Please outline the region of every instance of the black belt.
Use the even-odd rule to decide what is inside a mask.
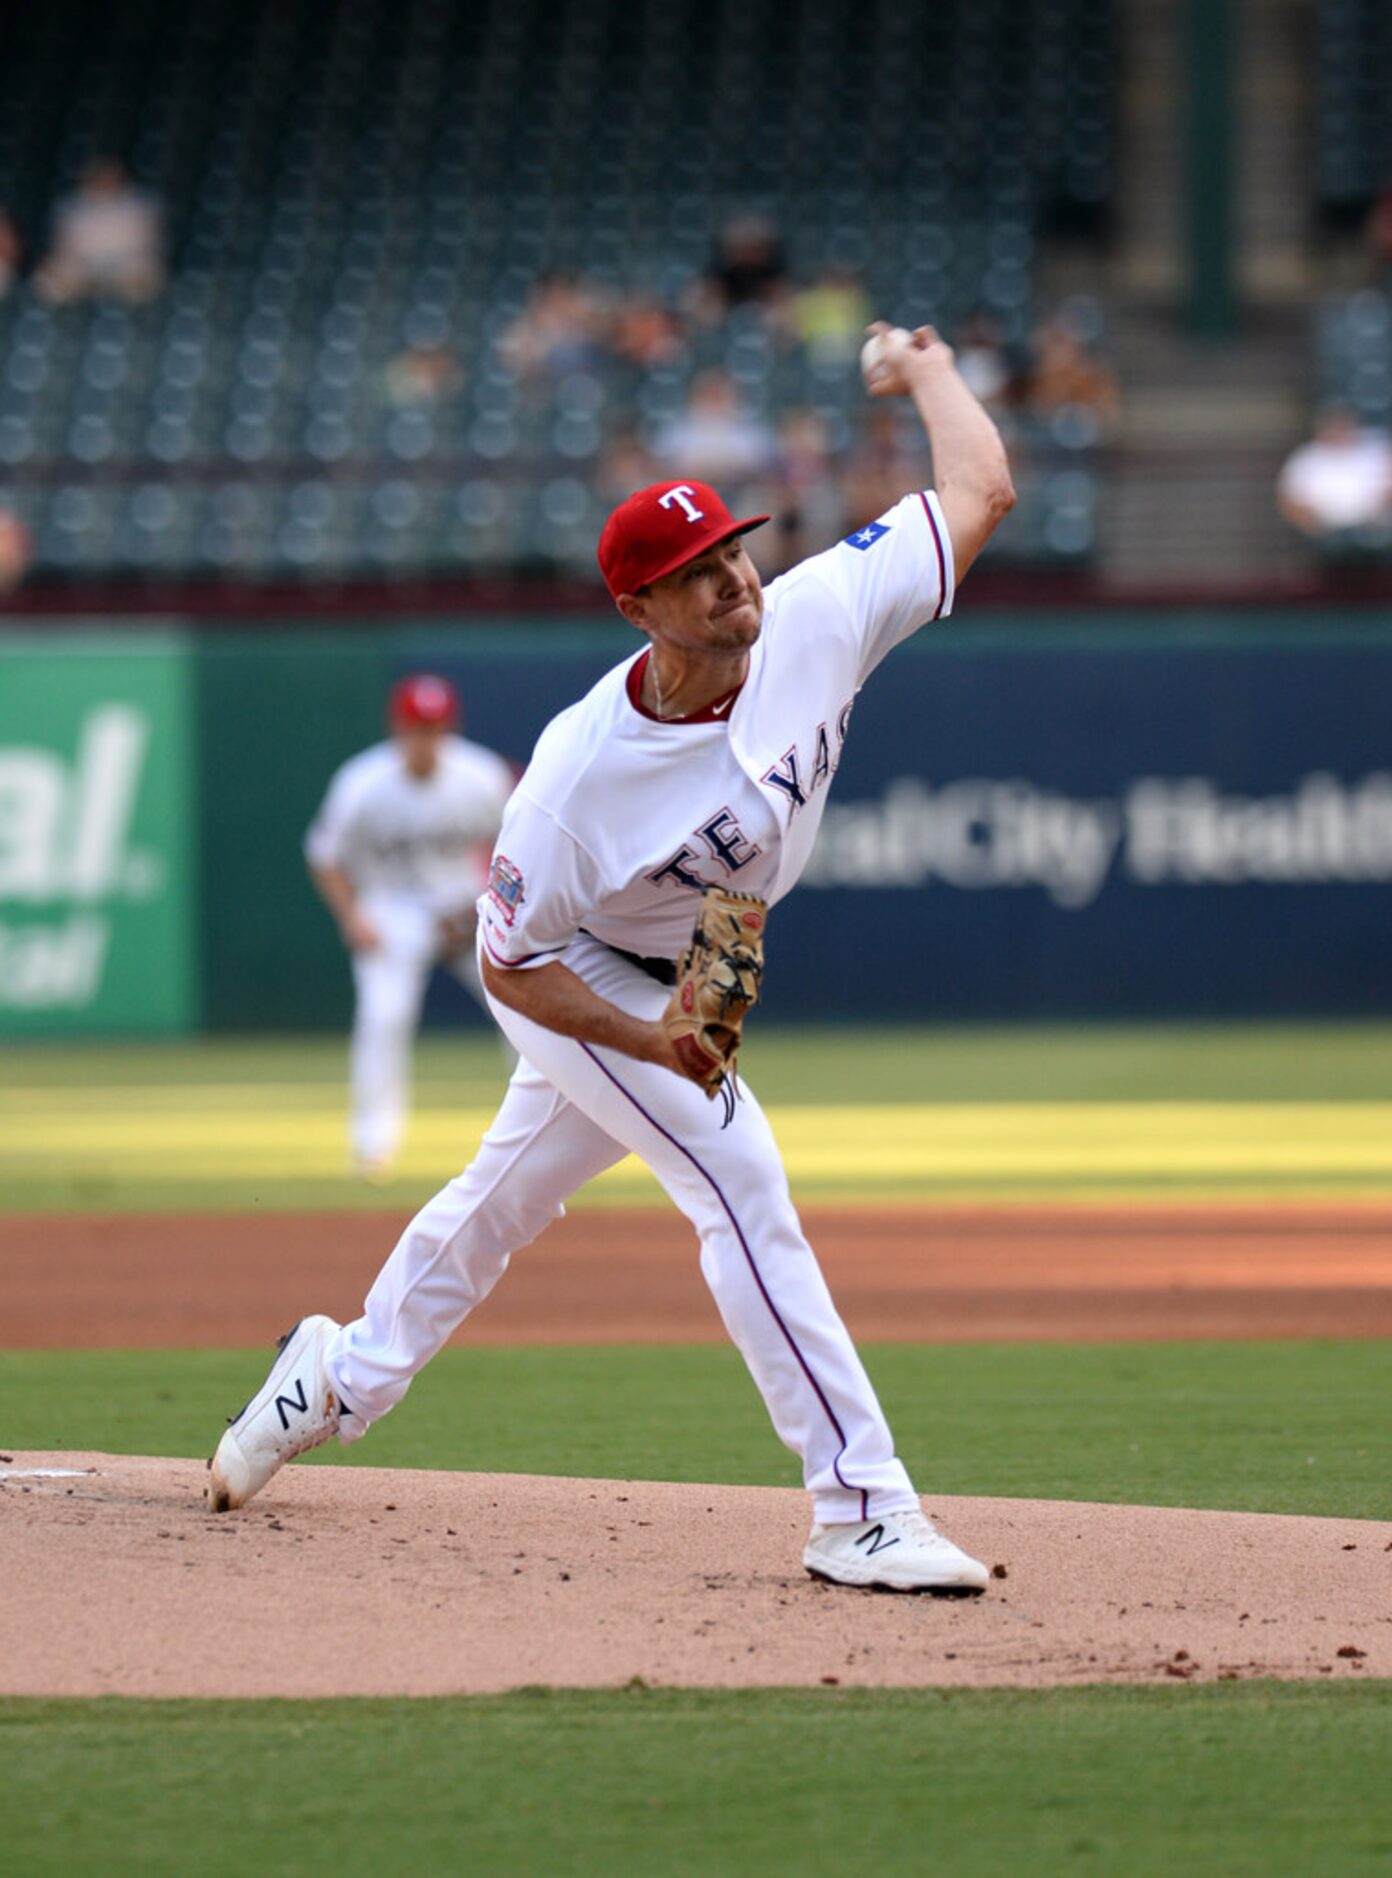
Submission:
[[[672,960],[644,957],[602,941],[596,941],[635,966],[661,985],[671,988],[676,985],[676,966]],[[587,937],[596,938],[594,934],[586,933]]]

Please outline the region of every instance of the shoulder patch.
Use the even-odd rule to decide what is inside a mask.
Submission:
[[[494,860],[488,886],[488,896],[496,906],[509,928],[513,923],[517,912],[525,897],[522,872],[500,854]]]
[[[866,551],[890,531],[889,525],[878,521],[873,521],[846,538],[844,544],[862,552]]]

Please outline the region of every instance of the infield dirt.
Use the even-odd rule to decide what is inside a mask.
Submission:
[[[1316,1206],[888,1207],[804,1210],[804,1222],[852,1334],[863,1340],[1096,1340],[1273,1337],[1383,1337],[1392,1335],[1392,1206],[1351,1202]],[[309,1309],[351,1318],[408,1215],[381,1212],[0,1217],[0,1267],[4,1273],[4,1346],[61,1348],[224,1347],[264,1343]],[[674,1210],[577,1211],[524,1250],[462,1334],[482,1344],[722,1341],[724,1332],[698,1272],[695,1236]]]
[[[1384,1592],[1392,1524],[1051,1502],[943,1498],[927,1503],[946,1529],[999,1572],[981,1599],[911,1598],[826,1587],[800,1569],[807,1507],[796,1490],[339,1468],[286,1469],[247,1510],[214,1516],[202,1506],[202,1462],[65,1453],[0,1458],[0,1694],[194,1696],[418,1695],[496,1691],[530,1685],[820,1686],[1022,1686],[1279,1676],[1359,1679],[1392,1674],[1392,1617]]]

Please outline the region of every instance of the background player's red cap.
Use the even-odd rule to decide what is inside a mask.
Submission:
[[[433,674],[413,674],[402,678],[393,687],[390,694],[388,715],[391,725],[396,728],[416,726],[453,727],[459,722],[459,701],[455,688],[446,680]]]
[[[712,486],[695,480],[670,480],[649,485],[626,498],[610,515],[600,535],[596,556],[610,593],[616,598],[665,576],[719,541],[750,530],[771,519],[767,514],[735,519]]]

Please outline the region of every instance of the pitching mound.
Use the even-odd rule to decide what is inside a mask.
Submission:
[[[806,1503],[798,1491],[292,1465],[243,1513],[213,1516],[202,1505],[202,1461],[62,1453],[0,1455],[0,1693],[29,1695],[264,1696],[411,1695],[499,1691],[530,1684],[805,1685],[1048,1685],[1094,1681],[1392,1675],[1392,1622],[1385,1597],[1392,1524],[1069,1503],[938,1498],[925,1503],[952,1536],[997,1569],[989,1592],[974,1601],[875,1594],[822,1586],[800,1569]]]

